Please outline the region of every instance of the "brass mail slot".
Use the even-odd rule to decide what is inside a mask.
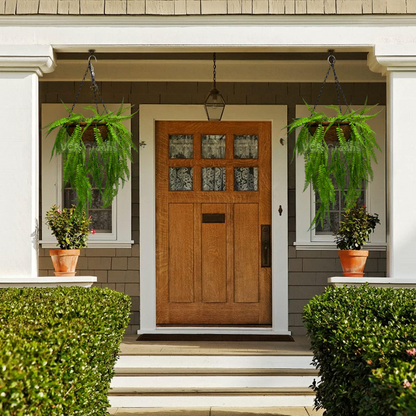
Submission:
[[[225,223],[225,214],[215,213],[209,213],[205,214],[202,214],[202,223]]]

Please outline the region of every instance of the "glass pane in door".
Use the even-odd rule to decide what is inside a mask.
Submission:
[[[234,191],[258,191],[258,167],[234,167]]]
[[[226,191],[226,171],[224,167],[202,167],[202,191]]]

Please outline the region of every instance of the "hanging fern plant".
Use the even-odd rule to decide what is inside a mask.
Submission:
[[[62,118],[53,122],[45,127],[48,135],[58,129],[51,158],[55,155],[61,155],[63,160],[63,184],[69,183],[72,189],[77,193],[77,208],[84,211],[92,201],[94,188],[100,192],[103,208],[111,205],[119,189],[130,176],[129,164],[132,160],[132,148],[137,152],[137,147],[133,144],[131,132],[123,125],[123,121],[131,119],[135,113],[128,115],[122,115],[133,107],[123,107],[123,102],[117,112],[108,112],[104,103],[95,80],[94,68],[91,62],[92,54],[88,60],[88,66],[78,92],[78,97],[88,72],[90,73],[95,102],[95,107],[89,106],[83,108],[93,111],[93,117],[86,117],[82,114],[73,112],[77,99],[75,101],[71,109],[64,105],[69,114],[67,118]],[[104,109],[101,115],[98,110],[97,93]],[[139,145],[145,145],[142,141]]]
[[[304,191],[311,184],[318,197],[319,207],[311,224],[312,229],[318,222],[322,224],[325,218],[329,218],[329,210],[335,206],[335,189],[339,190],[344,194],[346,209],[352,208],[361,194],[363,185],[373,179],[372,161],[377,162],[375,150],[381,150],[376,141],[374,132],[366,122],[378,114],[369,115],[368,112],[376,106],[369,107],[365,104],[361,111],[352,111],[344,115],[337,106],[325,106],[338,112],[332,118],[322,112],[317,112],[305,102],[311,113],[309,117],[297,119],[287,126],[289,135],[300,127],[295,146],[294,152],[305,157],[305,184]],[[326,137],[330,131],[335,129],[337,141],[335,146],[327,143]],[[350,136],[346,137],[344,133],[346,124],[350,125]]]
[[[57,128],[58,131],[51,155],[62,155],[63,161],[63,184],[69,183],[77,195],[78,209],[85,209],[88,202],[92,204],[93,188],[98,189],[101,194],[101,199],[104,207],[110,206],[119,189],[120,183],[123,187],[125,181],[129,179],[130,174],[128,161],[132,161],[131,149],[138,150],[132,141],[131,132],[123,125],[123,121],[131,118],[135,114],[127,115],[122,114],[132,107],[123,107],[123,103],[118,111],[99,114],[95,108],[89,106],[83,108],[93,111],[94,115],[89,118],[80,113],[74,113],[65,105],[65,109],[69,112],[69,117],[57,120],[46,126],[48,135]],[[91,130],[94,138],[94,143],[84,138]],[[106,126],[107,134],[102,136],[102,125]]]
[[[377,162],[375,150],[381,150],[376,141],[375,134],[366,122],[378,114],[369,115],[368,112],[376,106],[367,107],[367,101],[361,111],[352,111],[349,107],[335,71],[335,58],[330,49],[328,59],[329,67],[313,109],[305,102],[310,112],[310,116],[295,120],[287,126],[288,136],[300,127],[295,146],[294,152],[305,157],[305,181],[304,192],[310,184],[317,195],[317,210],[310,227],[311,229],[319,223],[323,226],[324,220],[330,220],[330,207],[334,208],[335,202],[335,189],[341,191],[345,199],[345,210],[354,207],[365,185],[373,179],[372,161]],[[331,117],[322,112],[315,111],[317,105],[331,69],[333,73],[338,100],[338,106],[325,106],[336,111],[336,115]],[[347,110],[346,114],[342,113],[340,97],[342,94]]]

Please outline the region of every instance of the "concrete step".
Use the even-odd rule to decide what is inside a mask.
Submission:
[[[109,395],[109,402],[111,407],[126,408],[184,408],[207,407],[215,406],[216,407],[250,408],[255,407],[276,407],[313,406],[315,396],[310,394],[301,394],[299,392],[295,394],[258,394],[254,395],[250,394],[195,394],[187,395],[183,394],[173,395],[169,394],[163,395],[133,395],[129,396],[119,395]]]
[[[138,395],[136,396],[151,395],[155,396],[164,395],[169,395],[173,396],[184,395],[188,396],[197,395],[248,395],[274,395],[278,396],[283,395],[314,395],[313,391],[309,388],[301,387],[285,387],[269,388],[265,387],[259,388],[254,387],[250,388],[245,387],[239,388],[156,388],[125,388],[121,387],[119,388],[112,388],[109,393],[110,396],[119,396]]]
[[[109,411],[110,415],[125,416],[323,416],[323,410],[316,411],[311,407],[296,407],[284,407],[250,408],[220,408],[216,407],[196,408],[146,408],[142,409],[132,408],[110,408]]]
[[[228,368],[233,369],[259,368],[268,369],[314,369],[311,363],[313,357],[309,356],[262,356],[258,355],[232,356],[198,355],[124,355],[119,357],[114,370],[130,368],[131,369],[135,368],[139,369],[162,368],[166,369],[170,368],[189,369],[201,369],[205,368],[210,369],[224,369]]]
[[[211,406],[228,407],[313,406],[314,393],[309,387],[318,374],[312,365],[310,356],[196,356],[192,355],[186,356],[145,356],[122,356],[117,363],[109,394],[109,399],[112,406],[122,408],[190,407]]]
[[[193,388],[197,389],[212,388],[218,389],[227,388],[260,388],[301,387],[309,387],[312,383],[314,376],[296,376],[288,375],[280,376],[260,375],[252,376],[238,375],[218,376],[202,375],[204,376],[194,375],[179,376],[173,375],[168,376],[159,375],[155,376],[118,376],[114,377],[111,383],[111,388],[137,388],[135,389],[149,388],[168,389],[173,387],[186,389]]]
[[[184,376],[197,375],[201,376],[206,375],[223,375],[256,376],[283,376],[287,375],[296,376],[304,376],[308,375],[317,376],[319,372],[314,368],[185,368],[140,368],[136,367],[130,368],[116,367],[115,372],[116,376]]]

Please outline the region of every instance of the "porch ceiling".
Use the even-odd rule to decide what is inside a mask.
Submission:
[[[148,82],[212,82],[212,53],[204,52],[193,52],[170,53],[162,52],[158,53],[96,53],[97,61],[93,63],[97,74],[97,81]],[[327,58],[328,52],[311,53],[289,52],[230,52],[217,53],[217,68],[218,82],[321,82],[328,67]],[[385,78],[378,73],[371,72],[367,65],[367,52],[340,52],[335,54],[337,59],[336,67],[338,76],[345,82],[384,82]],[[42,81],[78,81],[85,71],[88,54],[82,53],[57,53],[57,69],[52,73],[45,75]]]
[[[232,52],[221,52],[217,53],[217,61],[223,61],[295,61],[325,61],[329,55],[326,49],[324,52]],[[187,61],[212,60],[212,52],[179,52],[175,53],[169,52],[151,53],[147,52],[141,53],[103,53],[95,52],[94,54],[98,60],[185,60]],[[367,52],[334,52],[339,61],[352,61],[367,60]],[[89,53],[57,53],[57,60],[79,60],[84,61],[89,57]]]

